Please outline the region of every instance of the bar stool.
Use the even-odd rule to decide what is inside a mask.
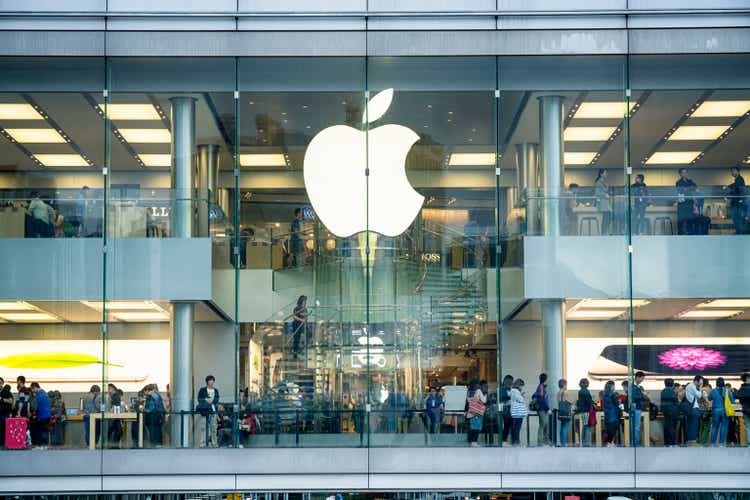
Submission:
[[[663,216],[661,217],[656,217],[654,221],[654,234],[670,235],[674,234],[673,231],[672,218]],[[668,226],[668,232],[666,231]]]
[[[579,231],[579,235],[583,236],[585,235],[590,236],[595,235],[600,235],[600,228],[598,220],[596,217],[588,216],[580,219]],[[584,224],[588,232],[585,234],[584,232]],[[595,229],[595,233],[594,234],[593,229]]]
[[[653,235],[652,228],[652,223],[650,217],[644,217],[640,228],[635,228],[633,228],[633,234],[644,235]],[[635,224],[635,219],[633,222],[633,227]],[[639,232],[642,228],[644,232]],[[638,229],[639,231],[635,231],[635,229]]]

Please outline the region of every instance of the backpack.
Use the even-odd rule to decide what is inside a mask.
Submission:
[[[558,405],[558,419],[561,421],[570,421],[572,414],[572,403],[567,400],[561,400]]]

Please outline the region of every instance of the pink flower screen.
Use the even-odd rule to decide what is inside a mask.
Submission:
[[[726,357],[718,351],[701,347],[686,346],[670,349],[658,355],[659,363],[673,369],[684,370],[701,370],[721,366],[726,363]]]

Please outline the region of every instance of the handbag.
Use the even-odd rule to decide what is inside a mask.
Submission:
[[[734,417],[735,415],[735,411],[733,406],[729,397],[729,392],[725,387],[724,392],[724,405],[725,415],[728,417]]]
[[[483,418],[480,416],[476,416],[474,417],[469,419],[469,426],[471,430],[476,431],[480,431],[482,430]]]
[[[588,415],[588,426],[593,428],[596,424],[596,409],[595,405],[591,404],[589,412]]]
[[[478,396],[479,391],[476,391],[472,397],[468,401],[468,409],[467,416],[471,415],[480,417],[484,414],[485,410],[485,405]]]

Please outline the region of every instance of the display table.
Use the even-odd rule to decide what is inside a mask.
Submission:
[[[143,421],[141,413],[129,412],[120,413],[108,412],[103,413],[99,412],[89,414],[89,436],[93,437],[89,441],[89,449],[94,450],[96,446],[96,439],[93,438],[96,434],[96,420],[104,418],[104,421],[117,419],[122,420],[125,422],[137,422],[138,428],[138,447],[143,449]]]
[[[25,209],[22,207],[4,207],[0,209],[0,238],[24,238],[25,234]]]

